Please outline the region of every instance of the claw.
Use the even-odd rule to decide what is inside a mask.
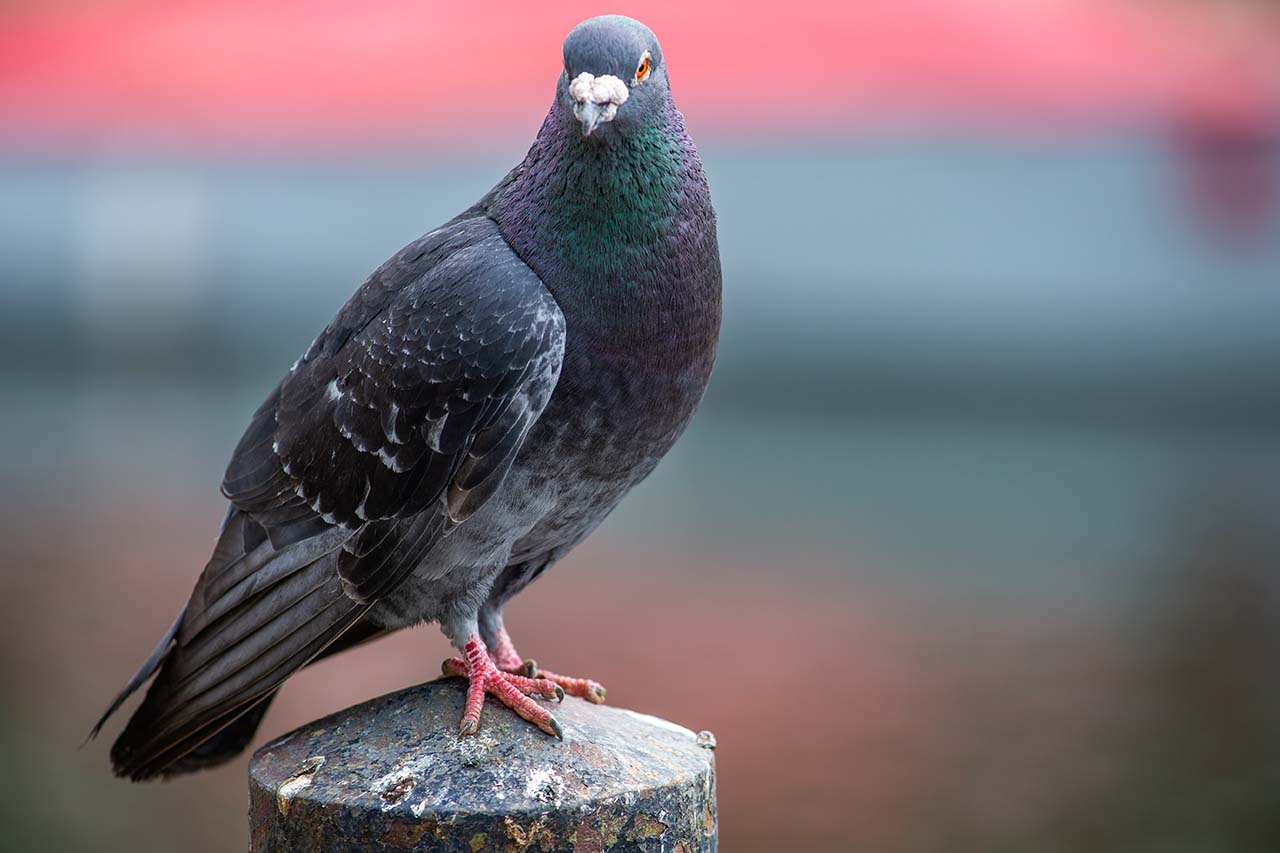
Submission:
[[[465,711],[459,729],[460,736],[471,736],[477,734],[485,695],[492,695],[523,718],[533,723],[548,734],[563,739],[563,733],[558,723],[547,710],[533,701],[530,696],[562,701],[566,692],[560,685],[548,679],[531,677],[498,669],[477,636],[469,638],[464,648],[466,659],[450,658],[442,662],[443,675],[467,677],[469,681]]]
[[[562,687],[566,694],[584,699],[594,704],[604,704],[607,692],[603,685],[590,679],[576,678],[561,675],[545,670],[540,670],[537,678],[548,680]]]
[[[505,628],[499,627],[496,640],[497,648],[492,657],[499,669],[505,672],[523,676],[531,679],[548,680],[560,686],[562,691],[558,698],[562,699],[564,695],[576,696],[594,704],[602,704],[606,697],[606,689],[597,682],[587,679],[568,677],[540,669],[534,659],[522,659]]]

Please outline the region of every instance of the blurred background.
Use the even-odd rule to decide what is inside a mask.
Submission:
[[[721,359],[699,418],[661,467],[592,539],[514,603],[507,620],[526,655],[608,684],[610,701],[716,733],[724,851],[1260,851],[1280,848],[1280,2],[1238,0],[878,0],[751,5],[724,0],[603,7],[579,2],[511,3],[5,0],[0,10],[0,849],[151,851],[244,849],[245,761],[167,785],[131,786],[110,778],[105,739],[76,751],[97,714],[170,623],[206,558],[223,511],[219,475],[252,410],[366,274],[392,252],[473,202],[521,158],[551,100],[563,34],[585,16],[618,10],[645,19],[662,37],[677,100],[700,147],[720,215],[726,303]],[[431,626],[329,660],[292,679],[261,729],[265,738],[354,702],[435,676],[448,646]]]

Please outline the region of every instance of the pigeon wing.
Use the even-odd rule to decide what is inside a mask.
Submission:
[[[407,248],[376,272],[307,352],[256,416],[232,459],[222,488],[235,506],[268,527],[274,543],[286,546],[295,535],[313,535],[317,522],[354,530],[340,552],[338,570],[348,595],[364,603],[383,595],[440,536],[475,512],[496,489],[555,387],[563,354],[565,321],[553,298],[533,272],[511,250],[490,219],[480,218],[457,222]]]
[[[259,409],[234,454],[222,487],[233,505],[211,559],[199,579],[169,648],[144,666],[141,681],[163,660],[158,676],[112,751],[117,773],[138,778],[161,774],[271,694],[288,677],[352,629],[371,606],[423,562],[434,543],[476,511],[497,489],[556,385],[564,348],[565,320],[551,295],[485,218],[460,219],[406,247],[370,277]]]

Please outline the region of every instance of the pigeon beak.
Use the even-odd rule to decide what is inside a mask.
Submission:
[[[598,126],[611,120],[617,109],[611,104],[599,104],[592,102],[588,102],[575,105],[574,112],[576,117],[581,123],[583,135],[590,136]]]

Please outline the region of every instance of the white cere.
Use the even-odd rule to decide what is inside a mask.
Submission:
[[[578,104],[582,105],[590,102],[604,107],[600,117],[601,122],[609,122],[616,116],[617,110],[629,97],[628,86],[618,77],[611,75],[594,76],[587,72],[582,72],[569,85],[568,91]]]

